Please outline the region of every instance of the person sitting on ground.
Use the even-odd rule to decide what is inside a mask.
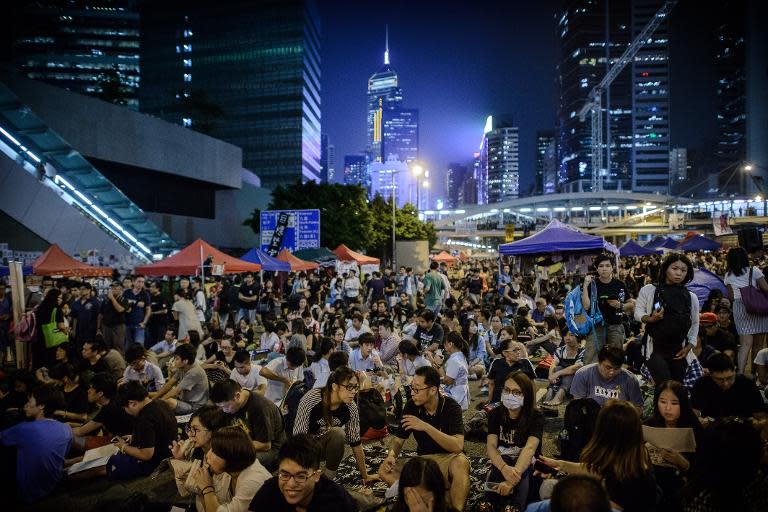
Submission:
[[[411,388],[411,397],[404,407],[400,426],[389,446],[388,454],[379,469],[379,475],[386,484],[391,485],[395,482],[394,472],[398,457],[406,440],[413,434],[416,441],[418,455],[435,460],[440,467],[451,506],[459,510],[463,509],[470,488],[469,471],[469,460],[463,452],[464,442],[464,430],[461,407],[453,398],[440,394],[440,377],[436,370],[430,366],[417,369]]]
[[[545,334],[533,338],[532,340],[525,343],[527,349],[530,353],[535,354],[539,347],[543,348],[549,355],[554,355],[555,350],[561,345],[561,337],[558,322],[553,316],[548,316],[543,319]]]
[[[213,355],[208,358],[203,366],[204,369],[215,368],[222,368],[228,371],[234,370],[234,360],[235,352],[233,348],[233,340],[224,338],[219,341],[219,350],[214,353]]]
[[[444,338],[444,331],[441,325],[435,321],[436,317],[434,312],[429,309],[423,309],[419,314],[417,318],[417,328],[413,336],[404,336],[404,340],[409,340],[415,343],[420,350],[424,351],[433,352],[442,346]]]
[[[489,403],[498,403],[501,398],[501,393],[508,374],[514,371],[522,371],[532,380],[536,379],[535,371],[531,362],[525,356],[525,348],[523,344],[515,341],[510,338],[502,338],[498,344],[497,350],[501,355],[492,361],[488,372],[489,386],[488,393],[490,398]]]
[[[151,392],[156,392],[163,387],[165,383],[165,379],[160,368],[147,360],[147,351],[141,344],[132,344],[126,351],[126,359],[127,365],[122,378],[119,384],[131,381],[136,381],[140,382]]]
[[[131,381],[121,387],[116,398],[117,405],[123,408],[127,414],[134,418],[132,435],[122,438],[116,438],[115,443],[119,452],[109,458],[107,465],[98,472],[105,473],[110,479],[117,480],[131,479],[148,476],[162,460],[171,455],[170,447],[177,436],[177,424],[171,408],[164,401],[151,401],[147,391],[138,381]]]
[[[527,507],[526,512],[619,512],[612,508],[605,488],[599,479],[589,475],[567,475],[558,481],[554,487],[551,499],[533,503]]]
[[[108,444],[114,436],[125,436],[131,433],[133,420],[116,402],[115,397],[117,393],[117,383],[107,371],[94,375],[90,380],[87,394],[88,402],[99,407],[98,413],[89,421],[83,425],[72,429],[73,435],[73,447],[81,451],[85,451]],[[90,435],[97,434],[101,430],[104,435]]]
[[[644,443],[640,413],[629,403],[622,400],[610,399],[605,403],[598,416],[593,436],[582,452],[578,463],[541,457],[544,463],[570,475],[575,474],[587,474],[601,478],[604,482],[611,501],[615,503],[625,512],[651,512],[656,510],[656,486],[652,463]],[[601,351],[615,347],[605,346]]]
[[[718,326],[718,316],[714,313],[702,313],[699,318],[700,330],[704,327],[704,338],[702,341],[713,349],[723,353],[735,360],[738,349],[738,344],[734,335],[722,328]]]
[[[757,354],[753,362],[753,367],[756,373],[758,385],[763,388],[768,387],[768,348],[762,348]]]
[[[53,412],[60,409],[64,402],[63,393],[53,384],[43,384],[31,390],[24,408],[24,412],[28,420],[0,432],[0,444],[3,448],[0,459],[1,472],[4,476],[2,480],[3,498],[7,510],[14,510],[13,504],[21,501],[28,503],[38,501],[52,493],[63,476],[64,461],[72,441],[72,429],[66,424],[53,420]],[[12,480],[16,486],[11,485]],[[11,451],[15,448],[15,454]]]
[[[397,357],[400,377],[407,383],[414,377],[418,368],[422,367],[431,366],[431,364],[420,352],[417,346],[412,341],[404,340],[399,343],[398,349],[400,353]]]
[[[548,391],[548,395],[553,397],[549,400],[545,400],[541,405],[550,406],[558,406],[562,403],[569,392],[575,374],[583,365],[584,350],[580,345],[581,339],[569,331],[565,333],[563,345],[556,349],[549,370],[548,378],[550,383]]]
[[[320,469],[323,458],[322,448],[315,438],[308,434],[292,436],[281,448],[279,455],[279,469],[277,475],[266,481],[253,498],[249,507],[251,512],[261,512],[265,510],[273,512],[357,512],[357,507],[354,501],[344,488],[326,477]]]
[[[356,341],[360,336],[360,335],[367,332],[370,333],[371,331],[368,325],[364,323],[364,319],[363,315],[359,313],[355,313],[351,319],[351,325],[346,330],[344,337],[344,341],[348,342],[350,346],[354,348],[358,345]]]
[[[303,368],[306,358],[306,353],[301,347],[290,347],[286,352],[285,356],[275,358],[260,370],[260,375],[267,379],[267,385],[266,398],[275,403],[282,401],[291,385],[295,382],[303,379]]]
[[[315,388],[319,388],[324,387],[331,372],[329,365],[329,358],[334,352],[334,343],[329,337],[321,337],[319,346],[319,350],[316,356],[316,360],[310,365],[310,369],[315,379],[313,386]]]
[[[333,480],[343,457],[345,444],[349,444],[355,457],[363,482],[378,480],[377,475],[368,475],[360,437],[360,427],[359,412],[355,399],[360,387],[358,377],[355,371],[348,367],[342,367],[337,369],[329,376],[325,387],[312,389],[303,396],[299,404],[292,435],[308,433],[314,436],[321,445],[325,464],[325,474],[329,479]]]
[[[570,391],[574,398],[592,398],[602,406],[610,399],[627,400],[637,407],[638,411],[642,410],[643,398],[639,383],[636,377],[627,370],[623,369],[624,353],[622,349],[611,345],[605,345],[598,354],[598,362],[587,365],[577,370],[571,383]]]
[[[242,388],[264,395],[266,391],[267,382],[265,377],[260,376],[261,366],[252,363],[251,357],[250,353],[245,350],[238,350],[234,356],[234,367],[229,375],[229,379],[238,382]]]
[[[468,318],[464,323],[462,331],[462,335],[469,345],[469,356],[468,360],[469,378],[471,380],[483,379],[483,384],[487,385],[487,381],[485,380],[486,370],[485,362],[488,356],[486,346],[487,342],[485,336],[480,334],[477,320],[473,318]]]
[[[159,341],[150,348],[151,351],[157,354],[157,358],[162,362],[163,359],[169,357],[173,354],[177,342],[174,330],[168,327],[165,331],[163,340]]]
[[[506,504],[516,506],[518,510],[523,510],[527,501],[532,458],[539,453],[543,434],[544,416],[535,406],[535,397],[531,380],[521,371],[509,373],[504,383],[501,396],[502,404],[490,413],[488,422],[487,453],[491,466],[485,481],[498,483],[493,492],[486,492],[486,496],[493,505],[495,510],[501,510]]]
[[[358,347],[352,350],[349,360],[350,367],[356,371],[372,371],[382,369],[383,365],[378,353],[375,349],[375,338],[373,334],[369,333],[362,333],[358,339]]]
[[[82,359],[81,370],[93,374],[104,372],[112,372],[112,370],[102,356],[106,353],[106,347],[101,339],[96,340],[88,340],[84,342],[81,351]],[[118,375],[112,374],[116,380],[122,377],[122,372]]]
[[[206,466],[195,469],[189,478],[195,490],[196,507],[199,512],[245,512],[255,495],[271,475],[258,460],[254,446],[249,441],[248,436],[241,428],[230,426],[215,430],[211,436],[210,448],[205,455]],[[213,479],[220,474],[229,476],[228,485],[222,485],[224,479]]]
[[[173,363],[173,374],[155,396],[154,400],[164,400],[176,415],[185,415],[190,414],[204,405],[208,402],[209,386],[207,375],[196,359],[196,349],[190,344],[183,344],[178,346],[174,352]]]
[[[400,341],[400,337],[395,333],[392,320],[388,318],[383,318],[378,323],[378,332],[381,340],[380,351],[380,359],[383,365],[393,367],[397,366],[396,356],[399,353],[398,348]]]
[[[282,415],[278,406],[260,394],[243,389],[237,382],[228,379],[215,383],[211,391],[211,400],[225,413],[231,416],[231,422],[240,427],[248,434],[257,452],[256,456],[265,467],[273,468],[276,462],[278,452],[286,437]]]
[[[757,386],[747,377],[736,373],[734,362],[726,355],[721,353],[712,355],[707,361],[709,374],[697,380],[691,392],[691,403],[693,408],[701,418],[717,419],[729,416],[750,417],[756,413],[765,411],[766,407]]]
[[[84,423],[87,419],[87,414],[89,409],[89,405],[86,386],[82,385],[79,376],[73,365],[66,363],[61,363],[51,368],[49,374],[51,382],[60,387],[64,396],[64,401],[63,408],[54,412],[55,417],[67,422],[72,422],[78,424]]]
[[[468,345],[459,332],[452,331],[446,335],[444,348],[448,357],[445,363],[445,368],[437,365],[437,369],[445,386],[445,391],[456,400],[464,411],[468,409],[470,401],[468,379],[468,367],[467,360],[469,353]]]
[[[434,460],[420,457],[415,457],[408,460],[401,469],[396,501],[384,510],[388,512],[457,512],[449,506],[446,499],[445,486],[442,474],[438,465]]]
[[[342,351],[335,351],[330,354],[328,358],[329,375],[338,368],[344,366],[349,368],[349,357],[347,353]]]

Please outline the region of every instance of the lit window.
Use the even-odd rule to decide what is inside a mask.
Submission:
[[[191,52],[192,50],[192,45],[190,44],[184,44],[183,47],[183,51],[186,52]]]
[[[183,118],[182,121],[182,125],[185,127],[191,127],[192,125],[192,119],[190,118]]]
[[[183,66],[186,68],[188,68],[192,66],[192,60],[190,59],[183,59]]]
[[[184,73],[183,78],[185,83],[186,82],[191,82],[192,80],[192,75],[188,73]]]
[[[185,29],[184,32],[184,37],[191,37],[193,34],[192,30],[190,29]]]

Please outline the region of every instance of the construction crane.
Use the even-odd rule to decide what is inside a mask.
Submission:
[[[667,17],[676,4],[678,0],[668,0],[655,14],[608,71],[604,77],[589,93],[585,104],[578,113],[580,121],[584,121],[588,112],[591,119],[591,134],[592,154],[591,163],[592,191],[603,191],[603,150],[604,140],[602,116],[602,96],[614,80],[647,42],[650,36]]]

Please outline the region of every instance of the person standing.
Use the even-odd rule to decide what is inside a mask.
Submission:
[[[581,300],[584,311],[589,311],[592,306],[592,300],[597,301],[597,305],[603,318],[603,323],[595,326],[586,339],[585,344],[584,364],[595,363],[599,352],[605,344],[622,348],[625,340],[625,335],[623,323],[624,317],[624,304],[627,298],[626,284],[614,277],[613,259],[610,255],[602,254],[596,257],[593,264],[597,274],[597,280],[591,275],[587,275],[584,280]],[[597,293],[595,297],[590,297],[591,285],[593,281],[596,286]]]
[[[71,312],[73,319],[73,324],[72,328],[75,334],[75,340],[78,345],[82,345],[86,341],[95,339],[97,327],[97,317],[101,306],[99,300],[93,296],[93,287],[88,283],[83,283],[80,288],[80,294],[79,298],[71,303]]]
[[[151,347],[163,340],[168,327],[168,315],[170,311],[170,307],[168,301],[161,291],[158,281],[152,281],[149,286],[150,300],[150,316],[147,325],[145,346]]]
[[[101,333],[108,348],[113,348],[122,354],[125,350],[126,328],[126,317],[129,307],[123,297],[122,290],[122,284],[118,281],[114,281],[112,284],[102,305],[98,320],[97,334]]]
[[[248,326],[255,322],[259,297],[259,288],[255,281],[252,273],[248,273],[245,277],[244,281],[240,286],[238,291],[239,309],[235,323],[236,325],[241,318],[245,317],[248,321]]]
[[[443,293],[445,288],[443,279],[438,271],[439,264],[433,261],[430,265],[430,270],[424,275],[423,282],[426,308],[432,311],[435,316],[439,316],[442,308],[443,298]]]
[[[151,315],[151,300],[148,293],[145,289],[145,279],[141,276],[137,276],[132,281],[132,287],[123,291],[123,297],[128,307],[128,311],[126,315],[126,346],[136,342],[144,347],[145,339],[145,330]]]
[[[350,269],[347,277],[344,282],[344,287],[345,301],[348,307],[352,303],[357,303],[361,286],[362,286],[360,281],[356,274],[355,270]]]
[[[188,297],[189,290],[180,289],[175,292],[175,301],[172,307],[173,318],[178,321],[179,325],[177,338],[181,341],[188,337],[189,331],[195,331],[199,334],[202,334],[202,326],[198,318],[194,306]]]

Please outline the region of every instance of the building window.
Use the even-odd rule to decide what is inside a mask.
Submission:
[[[183,59],[183,66],[186,68],[188,68],[192,66],[192,59]]]
[[[192,119],[190,118],[183,118],[182,121],[182,125],[185,127],[191,127],[192,125]]]
[[[186,52],[191,52],[192,50],[192,45],[190,44],[184,44],[183,47],[183,51]]]
[[[184,73],[183,78],[185,83],[186,82],[191,82],[192,80],[192,75],[189,73]]]
[[[192,36],[193,34],[193,33],[191,29],[185,29],[184,32],[184,37],[187,38]]]

